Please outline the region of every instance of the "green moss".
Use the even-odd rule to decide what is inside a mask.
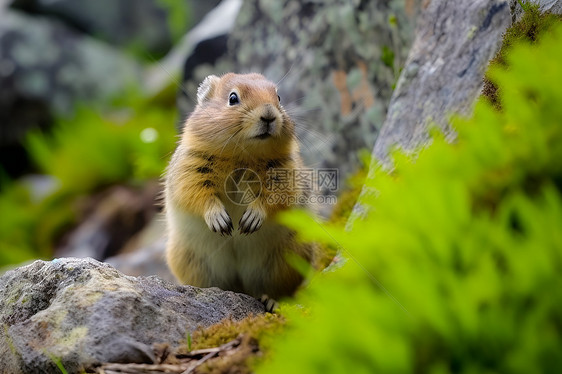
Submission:
[[[240,321],[227,320],[204,329],[196,330],[188,340],[186,347],[182,348],[179,352],[216,347],[223,345],[237,338],[241,339],[240,346],[230,354],[221,356],[209,361],[199,368],[199,372],[208,373],[224,373],[228,372],[245,373],[251,373],[252,369],[268,352],[274,340],[284,331],[285,319],[281,314],[266,313],[262,315],[248,317]],[[282,306],[281,313],[288,308]]]
[[[539,4],[528,2],[519,2],[524,10],[524,13],[520,20],[509,27],[504,34],[501,47],[497,54],[490,62],[490,67],[497,66],[509,67],[506,57],[514,45],[524,42],[535,43],[540,35],[551,30],[553,25],[559,24],[562,20],[562,15],[545,12],[541,12]],[[502,107],[499,99],[498,88],[486,75],[482,92],[483,96],[489,100],[497,110]]]
[[[227,320],[204,329],[198,329],[192,335],[192,349],[194,350],[220,346],[236,338],[241,334],[246,335],[253,339],[260,341],[271,339],[281,331],[286,319],[279,314],[266,313],[262,315],[250,316],[240,321]]]

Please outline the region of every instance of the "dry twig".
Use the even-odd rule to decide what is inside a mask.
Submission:
[[[242,339],[239,337],[218,347],[196,350],[183,354],[170,355],[180,362],[176,364],[165,363],[155,364],[143,364],[131,363],[127,364],[119,363],[107,363],[95,369],[94,373],[99,374],[161,374],[165,373],[170,374],[192,374],[199,366],[223,352],[234,350],[241,344]]]

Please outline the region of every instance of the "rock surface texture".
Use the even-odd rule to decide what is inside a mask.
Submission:
[[[423,10],[413,45],[391,100],[387,117],[373,150],[373,155],[380,160],[386,160],[389,150],[394,146],[410,151],[429,141],[428,131],[429,125],[436,125],[447,134],[452,134],[448,122],[449,116],[454,113],[469,114],[473,104],[480,93],[483,83],[483,77],[489,61],[499,49],[502,35],[510,23],[510,8],[507,0],[480,0],[470,1],[456,0],[444,2],[435,0],[431,2],[427,8]]]
[[[539,4],[541,10],[547,12],[558,14],[562,14],[562,0],[530,0],[531,3]],[[512,14],[512,22],[518,21],[521,17],[523,13],[523,10],[518,0],[511,0],[509,1]]]
[[[316,167],[339,167],[341,179],[358,166],[358,151],[365,148],[371,149],[385,117],[388,103],[400,68],[405,61],[412,38],[418,2],[411,0],[369,1],[326,1],[250,0],[243,3],[228,41],[228,56],[211,65],[203,64],[195,69],[190,79],[186,81],[184,89],[191,97],[185,99],[185,114],[191,111],[195,103],[194,96],[198,85],[208,74],[219,74],[230,71],[243,72],[258,71],[279,84],[281,101],[298,125],[298,135],[302,145],[301,150],[307,164]]]
[[[152,345],[161,342],[177,345],[185,341],[187,334],[200,326],[208,326],[227,318],[237,320],[252,314],[262,313],[264,309],[262,304],[250,296],[223,291],[215,288],[201,289],[188,286],[177,286],[154,277],[140,278],[125,276],[110,266],[91,259],[73,259],[67,258],[49,262],[37,261],[32,264],[9,272],[0,278],[0,320],[2,324],[0,331],[0,372],[13,374],[60,373],[55,363],[59,361],[70,374],[93,365],[104,362],[126,362],[151,363],[154,355]]]

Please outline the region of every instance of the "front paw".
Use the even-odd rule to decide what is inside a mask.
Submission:
[[[239,229],[240,233],[245,234],[250,234],[260,229],[266,217],[266,215],[264,211],[260,209],[253,207],[248,207],[242,216],[239,222]]]
[[[205,214],[204,218],[206,223],[211,231],[220,233],[222,235],[231,235],[233,228],[233,224],[231,219],[224,207],[216,207],[208,210]]]

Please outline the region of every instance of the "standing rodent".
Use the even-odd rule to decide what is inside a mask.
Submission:
[[[186,121],[181,140],[168,167],[165,185],[165,200],[168,229],[167,262],[174,275],[183,283],[201,287],[215,286],[223,289],[246,293],[257,298],[267,296],[275,299],[292,294],[302,281],[302,275],[286,261],[292,255],[297,255],[313,264],[318,248],[315,244],[297,242],[294,231],[275,221],[276,213],[290,209],[291,202],[302,201],[306,193],[294,187],[293,173],[303,168],[295,133],[295,125],[281,105],[275,84],[259,74],[237,74],[229,73],[220,77],[211,75],[202,82],[197,93],[198,104]],[[265,185],[272,172],[282,169],[289,172],[283,191],[274,191]],[[248,191],[248,185],[257,198],[245,205],[242,200],[232,202],[234,195],[244,199],[243,194],[227,195],[226,191]],[[286,195],[284,200],[275,202],[271,199],[273,193]],[[259,178],[262,188],[254,182]]]

